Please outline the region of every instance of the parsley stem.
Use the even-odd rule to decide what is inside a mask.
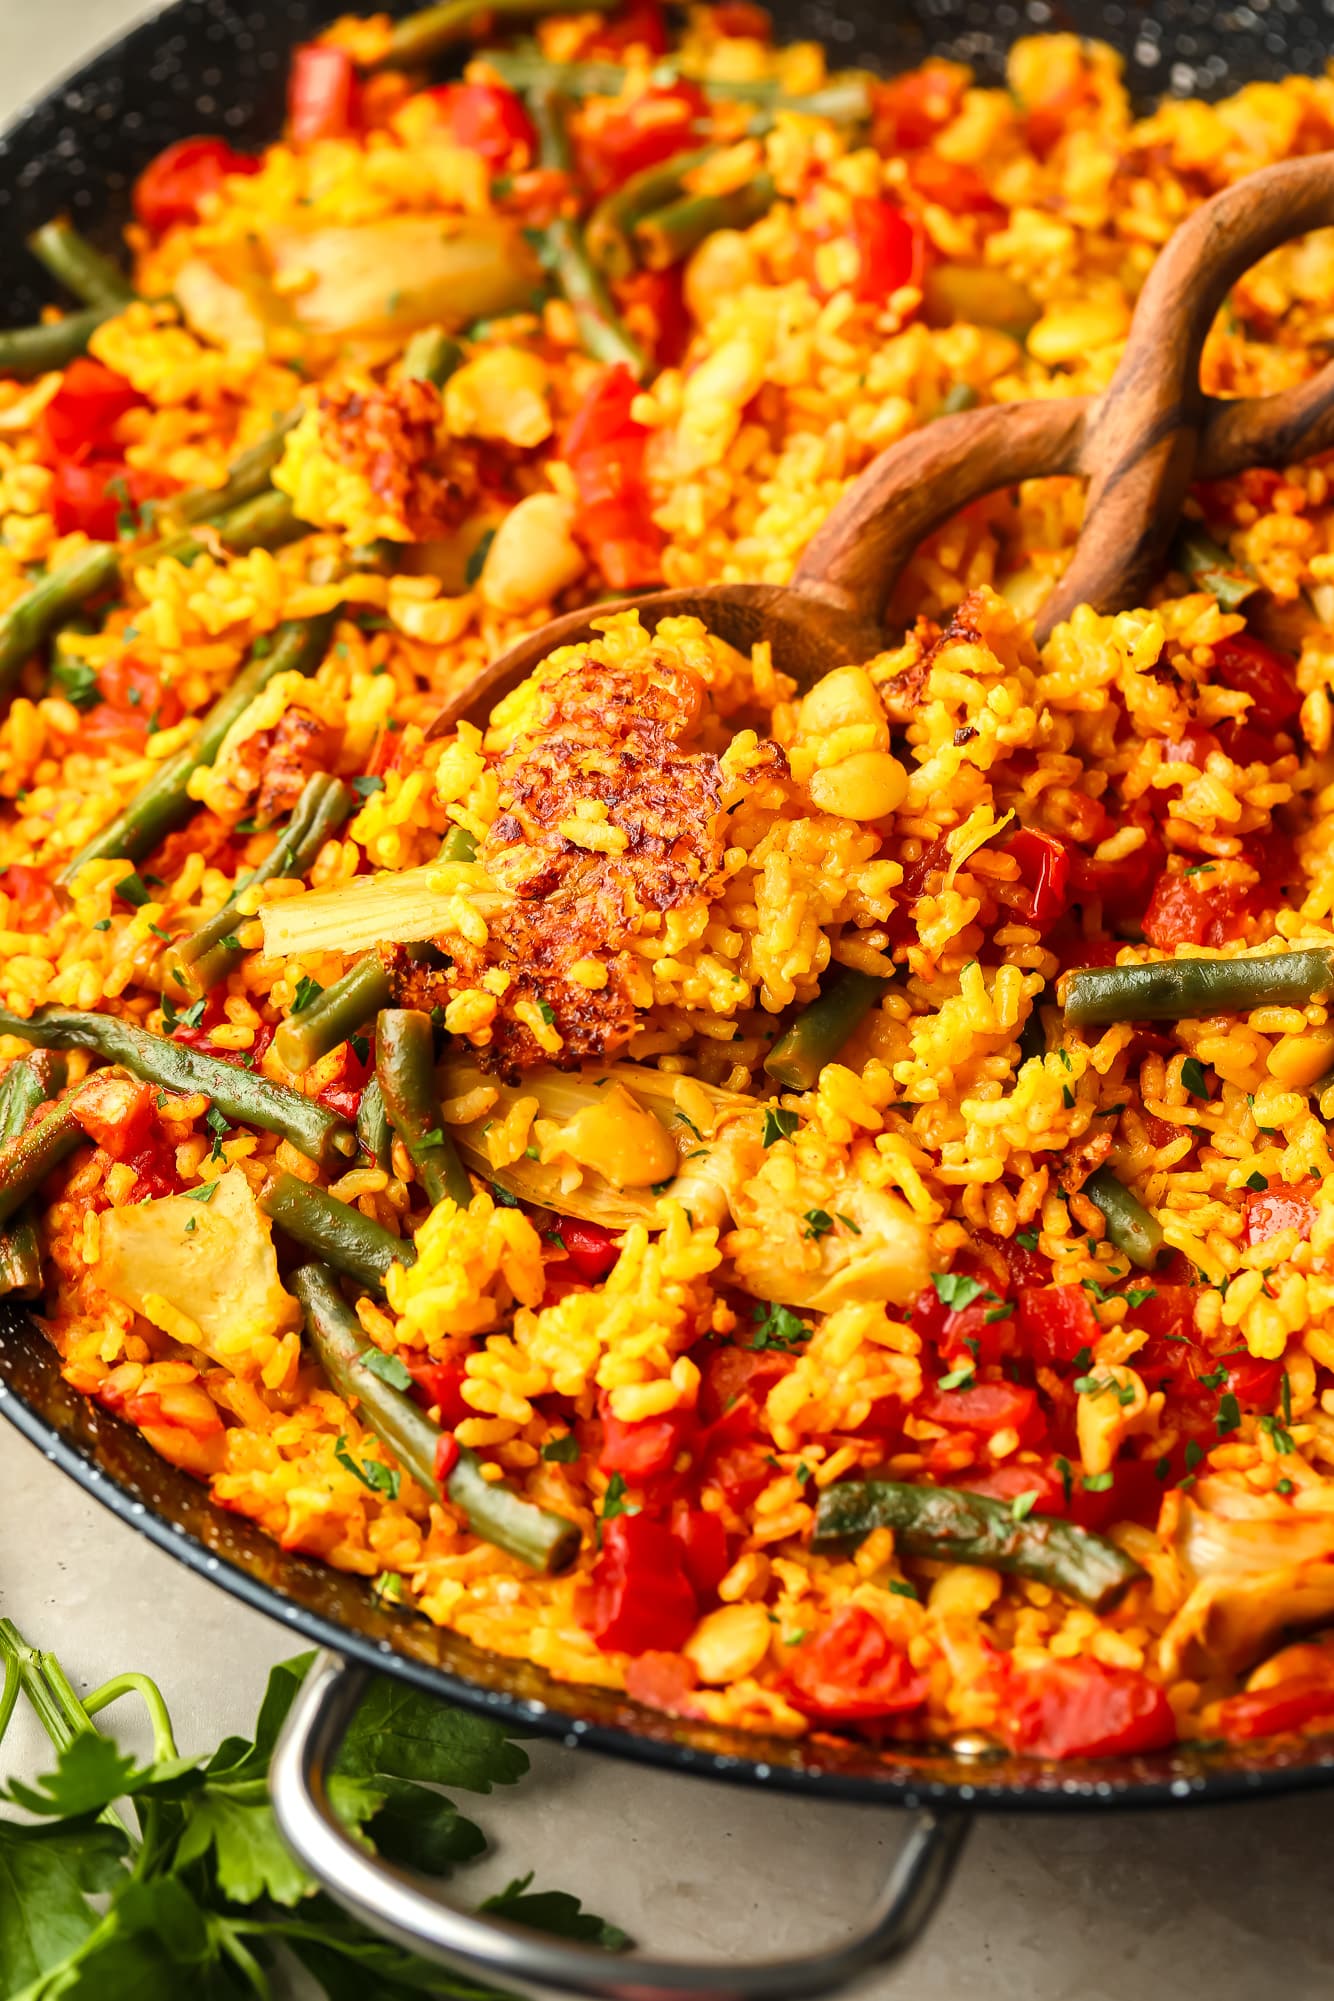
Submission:
[[[7,1652],[4,1657],[4,1679],[0,1689],[0,1740],[2,1740],[10,1724],[22,1685],[17,1659]]]
[[[0,1619],[0,1655],[5,1661],[4,1695],[0,1698],[0,1710],[7,1725],[15,1698],[10,1692],[11,1680],[24,1691],[45,1732],[59,1751],[65,1749],[81,1732],[95,1733],[95,1728],[54,1655],[30,1646],[10,1619]],[[129,1834],[127,1824],[110,1805],[99,1814],[98,1819]]]
[[[160,1762],[176,1758],[178,1754],[169,1712],[160,1690],[150,1677],[140,1672],[128,1671],[114,1677],[83,1699],[82,1708],[90,1718],[126,1694],[137,1693],[145,1704],[153,1734],[154,1760]]]

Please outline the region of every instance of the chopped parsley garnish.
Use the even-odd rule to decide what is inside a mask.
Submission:
[[[1267,1191],[1269,1185],[1267,1177],[1256,1170],[1247,1177],[1244,1185],[1251,1190],[1259,1192]]]
[[[1215,1424],[1220,1437],[1226,1436],[1240,1428],[1241,1416],[1239,1404],[1236,1395],[1228,1391],[1220,1399]]]
[[[816,1241],[833,1230],[834,1220],[830,1213],[818,1208],[806,1212],[803,1219],[807,1226],[803,1233],[804,1237]]]
[[[988,1290],[979,1280],[960,1273],[933,1273],[931,1275],[931,1282],[942,1304],[954,1311],[962,1310]]]
[[[794,1112],[775,1107],[766,1107],[762,1127],[762,1144],[766,1149],[782,1139],[789,1138],[796,1129],[799,1122],[798,1115]]]
[[[540,1455],[543,1461],[565,1464],[574,1463],[579,1459],[580,1449],[575,1435],[570,1431],[555,1438],[549,1440],[542,1446]]]
[[[353,777],[350,781],[353,790],[363,799],[385,789],[385,782],[382,776],[374,774],[364,774]]]
[[[1284,1455],[1292,1453],[1295,1449],[1295,1443],[1290,1433],[1276,1417],[1270,1414],[1262,1414],[1258,1420],[1260,1427],[1270,1439],[1277,1454]]]
[[[1151,1287],[1133,1287],[1128,1289],[1124,1296],[1128,1307],[1132,1311],[1136,1309],[1157,1296],[1157,1288]]]
[[[849,1217],[842,1212],[835,1212],[838,1221],[844,1225],[853,1235],[859,1237],[861,1233],[860,1227]]]
[[[370,1491],[394,1500],[398,1498],[400,1487],[400,1476],[397,1470],[389,1468],[377,1459],[356,1460],[348,1450],[345,1437],[340,1435],[333,1450],[336,1461],[357,1478],[360,1483]]]
[[[480,578],[495,534],[495,530],[488,530],[480,539],[468,558],[465,568],[465,582],[470,587],[476,584]]]
[[[1203,1064],[1196,1057],[1189,1057],[1182,1063],[1181,1074],[1182,1083],[1186,1090],[1193,1095],[1204,1098],[1208,1098],[1208,1091]]]
[[[85,662],[58,656],[52,661],[51,680],[54,689],[79,710],[86,710],[96,705],[102,698],[96,671]]]
[[[887,1587],[890,1593],[908,1598],[917,1601],[921,1598],[916,1587],[910,1581],[899,1579],[890,1579]]]
[[[555,1023],[555,1011],[548,1002],[542,1000],[537,1003],[538,1012],[544,1024],[549,1026]]]
[[[205,1181],[193,1188],[182,1191],[185,1199],[202,1203],[208,1203],[216,1191],[217,1181]]]
[[[623,1475],[619,1472],[613,1472],[606,1488],[600,1513],[597,1538],[601,1540],[601,1524],[623,1515],[634,1515],[640,1513],[640,1505],[626,1500],[627,1486]]]
[[[1016,1309],[1013,1302],[1003,1302],[986,1310],[984,1317],[986,1324],[993,1324],[1006,1319],[1014,1314]]]
[[[1058,1455],[1053,1462],[1062,1483],[1065,1501],[1068,1507],[1072,1494],[1073,1474],[1070,1462],[1063,1456]]]
[[[123,901],[138,909],[151,900],[150,892],[142,877],[136,872],[132,872],[114,885],[116,891]]]
[[[1037,1490],[1032,1490],[1015,1497],[1011,1507],[1011,1516],[1017,1522],[1022,1522],[1031,1514],[1040,1496]]]
[[[1087,1474],[1082,1476],[1081,1485],[1086,1492],[1106,1492],[1113,1486],[1113,1474],[1110,1470],[1096,1474]]]
[[[410,1391],[414,1380],[410,1372],[399,1357],[370,1344],[363,1355],[363,1362],[368,1371],[388,1385],[401,1391]]]
[[[794,1352],[809,1339],[811,1330],[798,1314],[782,1304],[763,1302],[754,1307],[755,1334],[748,1346],[754,1351]]]
[[[298,981],[293,998],[292,1013],[300,1013],[310,1007],[324,992],[323,986],[308,975],[302,974]]]
[[[1015,1242],[1022,1248],[1030,1252],[1035,1252],[1038,1246],[1039,1238],[1039,1232],[1032,1230],[1016,1232]]]
[[[959,1367],[937,1379],[937,1388],[946,1391],[972,1387],[974,1382],[974,1368],[971,1363]]]

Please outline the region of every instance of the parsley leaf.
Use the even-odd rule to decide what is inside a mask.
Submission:
[[[1031,1490],[1015,1497],[1011,1506],[1011,1518],[1017,1522],[1022,1522],[1031,1514],[1039,1498],[1038,1490]]]
[[[770,1106],[765,1108],[762,1130],[762,1144],[766,1149],[779,1141],[790,1137],[799,1124],[798,1113]]]
[[[817,1240],[830,1232],[834,1226],[834,1219],[826,1210],[816,1208],[805,1212],[803,1219],[807,1226],[803,1234],[808,1239]]]
[[[1267,1191],[1269,1185],[1267,1177],[1258,1171],[1254,1171],[1247,1177],[1244,1185],[1251,1190],[1259,1192]]]
[[[529,1888],[534,1875],[530,1872],[525,1876],[512,1880],[504,1890],[485,1899],[479,1909],[548,1934],[593,1944],[609,1951],[623,1951],[630,1943],[628,1935],[615,1926],[583,1909],[578,1898],[562,1891],[532,1892]]]
[[[371,774],[364,774],[353,777],[350,782],[352,788],[363,800],[385,789],[385,782],[382,776]]]
[[[323,986],[308,975],[302,974],[299,979],[293,996],[292,1013],[299,1014],[311,1006],[324,992]]]
[[[575,1436],[571,1431],[547,1441],[542,1447],[540,1455],[543,1461],[565,1464],[576,1463],[580,1456],[580,1449]]]
[[[1113,1475],[1111,1470],[1096,1474],[1089,1474],[1082,1476],[1081,1484],[1084,1490],[1090,1492],[1103,1492],[1109,1490],[1113,1483]]]
[[[603,1498],[603,1503],[598,1522],[603,1523],[622,1515],[629,1516],[639,1514],[640,1505],[626,1500],[627,1484],[623,1475],[618,1471],[611,1474]]]
[[[80,711],[90,709],[101,700],[101,692],[96,671],[84,661],[75,659],[57,652],[52,662],[50,677],[53,689]]]
[[[333,1451],[337,1462],[356,1477],[369,1491],[382,1495],[391,1500],[397,1500],[402,1478],[398,1471],[390,1468],[377,1459],[356,1460],[348,1450],[345,1438],[340,1435]]]
[[[1241,1415],[1238,1400],[1234,1393],[1227,1392],[1220,1399],[1215,1420],[1216,1428],[1220,1437],[1224,1437],[1240,1429]]]
[[[754,1351],[794,1352],[809,1339],[811,1330],[799,1315],[784,1305],[762,1302],[754,1307],[755,1335],[748,1345]]]
[[[974,1369],[972,1364],[966,1364],[955,1369],[937,1379],[937,1388],[946,1391],[972,1387],[974,1382]]]
[[[406,1392],[412,1389],[414,1378],[398,1356],[386,1352],[369,1342],[361,1358],[368,1371],[393,1388]]]
[[[941,1303],[951,1310],[963,1310],[988,1289],[978,1280],[960,1273],[931,1273],[931,1282]]]
[[[1204,1098],[1209,1097],[1203,1064],[1196,1057],[1187,1057],[1183,1063],[1181,1069],[1181,1080],[1185,1089],[1193,1095]]]

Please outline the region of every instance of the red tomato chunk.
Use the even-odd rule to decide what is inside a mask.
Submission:
[[[592,1573],[593,1603],[587,1625],[600,1649],[637,1655],[647,1652],[680,1652],[699,1617],[695,1595],[683,1565],[681,1549],[666,1524],[643,1515],[617,1515],[603,1526],[603,1548]]]
[[[858,1605],[845,1606],[821,1631],[795,1648],[789,1667],[789,1696],[795,1706],[814,1719],[834,1724],[873,1721],[910,1712],[924,1704],[928,1691],[926,1680],[914,1671],[905,1652],[891,1640],[871,1613]]]
[[[132,196],[135,217],[155,235],[177,224],[190,224],[199,220],[201,199],[218,191],[229,175],[255,175],[263,163],[253,156],[236,153],[222,138],[201,135],[174,143],[158,155],[136,182]]]
[[[1108,1668],[1091,1659],[1079,1658],[1067,1661],[1052,1660],[1033,1670],[1006,1672],[998,1725],[1011,1750],[1048,1758],[1101,1757],[1164,1749],[1177,1738],[1175,1717],[1164,1692],[1137,1670]]]

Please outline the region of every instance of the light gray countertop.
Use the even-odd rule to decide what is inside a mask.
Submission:
[[[870,1982],[867,1992],[922,2001],[1134,2001],[1141,1996],[1202,2001],[1250,2001],[1281,1988],[1283,2001],[1315,2001],[1334,1993],[1334,1898],[1330,1897],[1334,1799],[1315,1796],[1236,1807],[1185,1808],[1169,1813],[990,1818],[979,1824],[927,1941],[903,1971]],[[513,1799],[482,1802],[499,1850],[484,1866],[487,1885],[532,1866],[543,1884],[574,1890],[649,1946],[728,1959],[806,1948],[849,1928],[872,1897],[902,1837],[896,1815],[867,1809],[814,1805],[653,1773],[585,1754],[534,1746],[535,1776]],[[164,1686],[183,1751],[202,1749],[252,1721],[269,1665],[294,1651],[291,1633],[244,1609],[123,1527],[0,1423],[0,1607],[34,1642],[56,1650],[80,1688],[127,1668],[145,1669]],[[123,0],[0,0],[0,113],[6,115],[146,8]],[[0,1763],[6,1776],[42,1755],[36,1725],[17,1718]]]

